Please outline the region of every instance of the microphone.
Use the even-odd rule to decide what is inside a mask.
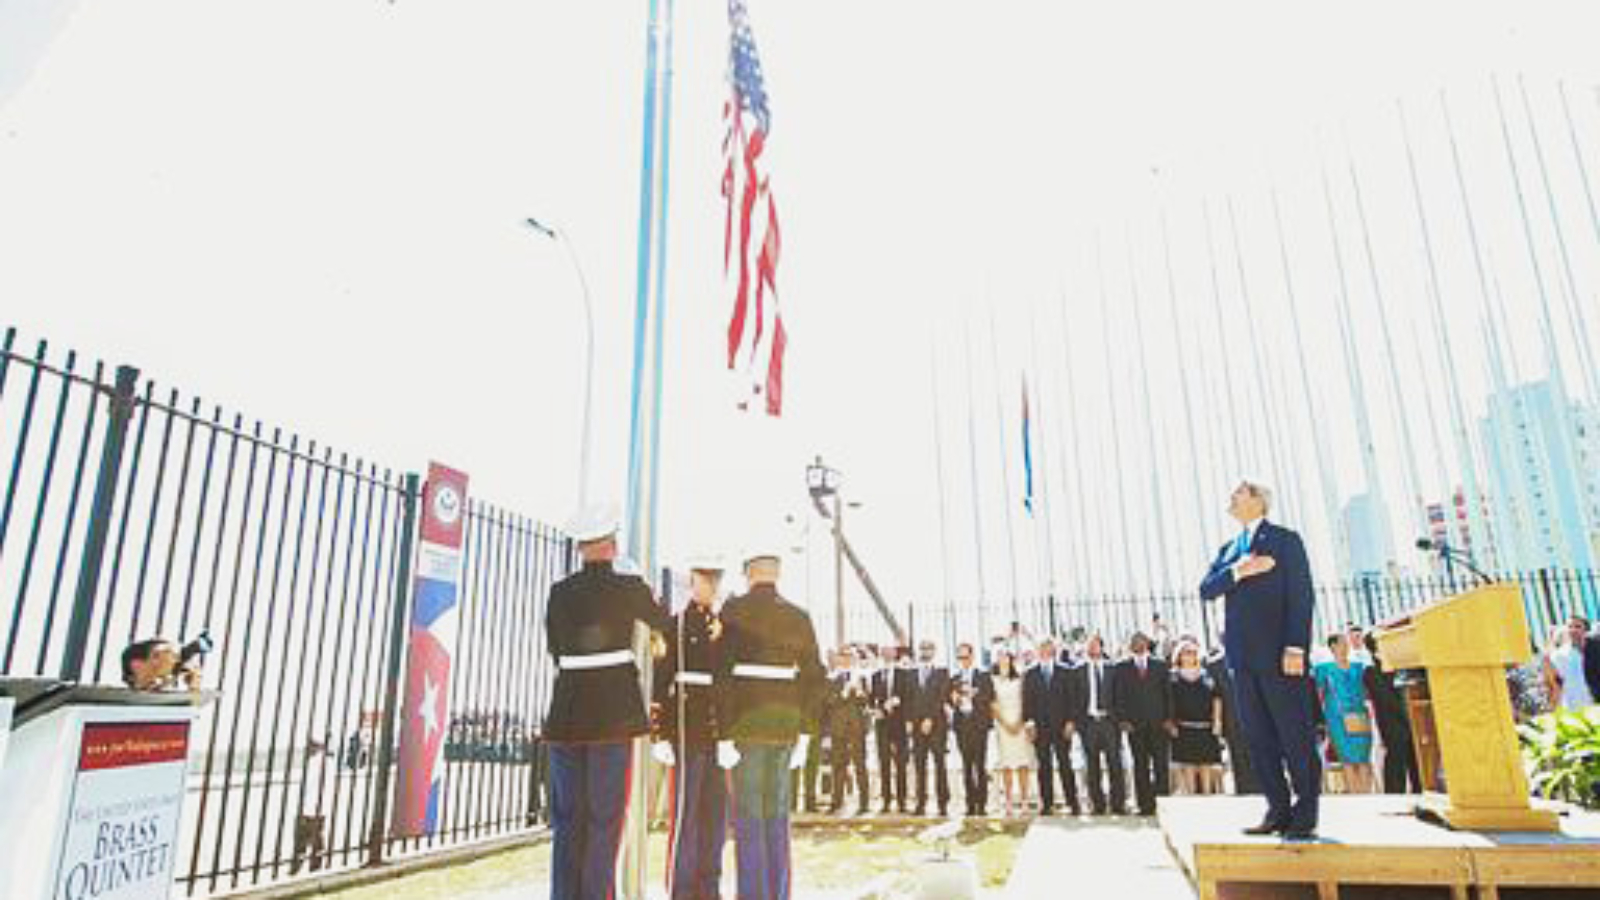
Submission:
[[[1426,537],[1420,537],[1415,542],[1416,548],[1422,551],[1436,553],[1445,561],[1459,563],[1480,580],[1481,584],[1487,585],[1495,582],[1492,578],[1477,567],[1469,555],[1452,547],[1446,542],[1432,540]]]

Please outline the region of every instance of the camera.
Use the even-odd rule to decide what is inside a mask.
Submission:
[[[179,656],[178,669],[185,669],[200,660],[214,649],[214,641],[207,630],[203,630],[179,649]]]

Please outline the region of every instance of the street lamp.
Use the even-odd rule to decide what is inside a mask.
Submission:
[[[549,239],[558,243],[564,248],[581,287],[585,315],[586,341],[585,385],[583,402],[578,495],[578,507],[583,508],[588,499],[594,376],[594,322],[591,298],[586,278],[570,239],[565,231],[544,224],[531,216],[524,220],[530,228]]]
[[[835,548],[836,627],[836,646],[842,647],[845,643],[844,584],[844,558],[842,520],[843,504],[840,489],[842,474],[837,470],[825,465],[819,454],[813,463],[808,465],[806,474],[808,488],[814,500],[818,501],[831,496],[833,500],[833,509]]]

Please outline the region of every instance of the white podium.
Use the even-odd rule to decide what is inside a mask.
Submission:
[[[172,885],[193,724],[206,697],[186,694],[149,694],[112,687],[88,687],[36,682],[0,684],[10,710],[9,744],[0,765],[0,865],[7,900],[167,900]]]

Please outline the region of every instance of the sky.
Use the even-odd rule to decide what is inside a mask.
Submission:
[[[1468,188],[1511,312],[1502,335],[1530,379],[1548,368],[1533,309],[1534,258],[1553,291],[1570,282],[1591,334],[1600,316],[1600,227],[1591,232],[1556,88],[1565,86],[1580,151],[1600,176],[1600,68],[1590,40],[1600,16],[1585,2],[1122,3],[750,1],[773,110],[768,162],[785,229],[780,289],[790,335],[785,416],[777,422],[736,412],[721,349],[732,296],[722,274],[720,174],[728,24],[723,3],[676,4],[660,546],[667,561],[767,540],[813,547],[790,573],[790,593],[826,605],[832,580],[826,524],[807,514],[803,466],[818,453],[844,473],[852,538],[896,607],[938,596],[997,598],[1034,590],[1137,591],[1190,583],[1231,529],[1221,505],[1242,470],[1264,471],[1328,568],[1336,556],[1314,469],[1315,419],[1339,497],[1364,487],[1335,318],[1337,291],[1321,172],[1328,172],[1390,504],[1403,521],[1408,489],[1435,498],[1460,479],[1449,450],[1449,384],[1479,416],[1488,387],[1476,291],[1438,98],[1445,91],[1470,174]],[[137,4],[0,0],[0,318],[32,337],[141,367],[150,378],[390,465],[419,471],[433,458],[470,472],[475,496],[559,524],[574,507],[584,366],[582,295],[563,249],[520,224],[532,215],[566,232],[591,289],[597,327],[593,494],[620,498],[624,489],[647,3],[157,0]],[[1535,216],[1543,214],[1517,91],[1522,78],[1551,161],[1559,206],[1526,252],[1498,132],[1490,76],[1499,77]],[[1456,368],[1442,366],[1399,130],[1402,103],[1416,144]],[[1026,370],[1034,395],[1039,515],[1021,509],[1020,386]],[[1308,362],[1300,380],[1272,214],[1279,196]],[[1594,397],[1577,362],[1583,330],[1559,329],[1573,393]],[[1352,169],[1369,219],[1373,264],[1363,256]],[[1571,246],[1565,280],[1552,242],[1558,222]],[[1160,238],[1165,216],[1175,269],[1169,294]],[[1273,432],[1290,452],[1274,466],[1264,447]],[[1411,467],[1401,451],[1401,426],[1415,429]],[[1267,358],[1248,358],[1252,327]]]

